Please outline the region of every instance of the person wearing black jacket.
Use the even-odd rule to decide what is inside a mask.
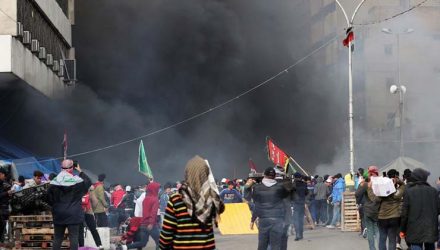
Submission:
[[[9,214],[9,202],[10,196],[12,193],[11,189],[11,185],[6,181],[7,172],[5,168],[0,168],[0,220],[0,242],[3,243],[4,241],[4,236],[6,225],[6,221],[8,220]]]
[[[62,162],[62,171],[49,183],[51,184],[48,190],[48,201],[52,208],[54,231],[53,249],[57,250],[62,248],[61,247],[66,227],[68,230],[70,245],[70,249],[77,250],[78,246],[79,226],[84,222],[84,212],[82,208],[82,197],[86,194],[92,183],[90,179],[86,174],[82,172],[80,166],[76,165],[75,169],[79,172],[79,176],[73,175],[74,166],[72,160],[67,159]]]
[[[424,169],[416,168],[411,174],[411,182],[409,182],[403,197],[403,204],[401,216],[400,235],[402,238],[406,237],[406,241],[410,243],[412,250],[423,249],[423,244],[426,249],[435,249],[434,243],[438,240],[438,216],[440,213],[440,201],[437,190],[429,185],[427,182],[428,177],[430,173]]]
[[[265,170],[263,179],[261,183],[255,184],[252,193],[252,198],[255,203],[255,211],[252,218],[251,225],[252,229],[255,218],[259,219],[258,227],[259,231],[258,240],[258,250],[267,250],[269,243],[272,250],[280,250],[281,248],[282,237],[285,229],[285,198],[288,197],[290,191],[283,183],[275,181],[275,176],[276,174],[274,168],[270,167]]]
[[[294,209],[293,216],[293,223],[295,228],[296,238],[295,236],[295,241],[297,241],[303,239],[304,224],[305,204],[305,200],[308,193],[307,184],[303,181],[303,177],[300,173],[296,172],[294,176],[295,179],[293,184],[294,186],[295,191],[293,197],[293,205]]]

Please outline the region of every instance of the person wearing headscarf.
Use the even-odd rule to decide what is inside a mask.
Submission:
[[[199,156],[195,156],[186,163],[185,176],[185,180],[177,193],[171,195],[166,209],[160,237],[160,249],[200,249],[205,250],[216,249],[213,228],[213,224],[217,223],[219,216],[224,210],[224,205],[220,199],[218,189],[216,185],[214,177],[207,161]]]
[[[401,238],[406,238],[406,241],[411,244],[411,249],[435,249],[434,243],[438,240],[438,216],[440,213],[440,202],[437,190],[429,185],[427,182],[428,177],[431,173],[421,168],[416,168],[411,174],[412,182],[409,182],[403,198],[403,203],[400,227],[400,234]]]
[[[79,165],[76,165],[75,169],[79,172],[79,177],[73,174],[74,169],[72,160],[66,159],[61,163],[62,170],[55,179],[52,180],[48,189],[48,203],[52,206],[52,210],[54,229],[54,237],[52,249],[60,250],[66,228],[68,229],[68,232],[70,244],[70,249],[74,250],[78,250],[79,226],[84,222],[84,212],[82,208],[82,198],[88,191],[91,185],[91,180],[81,169]]]

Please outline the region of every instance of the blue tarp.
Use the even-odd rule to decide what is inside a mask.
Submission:
[[[37,159],[29,152],[9,142],[3,138],[0,138],[0,160],[5,160],[11,162],[13,162],[19,175],[22,175],[26,178],[32,178],[34,170],[38,170],[46,174],[55,173],[59,173],[61,169],[59,161],[52,158],[41,158]]]
[[[57,161],[52,159],[53,160],[42,162],[43,163],[48,163],[44,165],[39,162],[35,157],[27,157],[29,158],[16,159],[10,160],[14,163],[18,173],[18,175],[21,175],[28,179],[33,177],[33,173],[35,170],[39,170],[45,174],[56,173],[60,172],[60,168],[59,163],[57,166]]]

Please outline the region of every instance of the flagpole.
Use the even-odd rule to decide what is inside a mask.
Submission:
[[[311,176],[297,163],[295,159],[292,158],[294,157],[289,156],[289,159],[292,160],[299,169],[308,176]]]
[[[348,54],[349,86],[349,143],[350,165],[350,172],[354,175],[354,136],[353,115],[353,88],[352,65],[352,54],[353,52],[351,48],[352,46],[352,41],[350,38],[348,41]],[[335,0],[338,5],[341,9],[343,13],[346,20],[347,26],[347,30],[353,26],[353,22],[356,15],[358,11],[362,5],[366,0],[362,0],[358,5],[355,10],[350,21],[345,10],[339,0]]]

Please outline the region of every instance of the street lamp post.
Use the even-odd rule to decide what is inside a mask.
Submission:
[[[404,111],[404,95],[406,92],[406,87],[403,85],[398,86],[394,85],[393,84],[390,88],[390,92],[393,94],[399,93],[399,100],[400,120],[400,145],[400,156],[402,157],[404,156],[404,152],[403,133]]]
[[[352,42],[350,39],[348,42],[348,62],[349,84],[349,142],[350,164],[350,172],[354,175],[354,146],[353,117],[353,94],[352,61],[352,49],[351,51]],[[347,29],[352,28],[354,19],[359,9],[366,0],[362,0],[357,6],[354,11],[350,20],[348,17],[347,13],[342,5],[339,0],[335,0],[338,5],[341,9],[343,13],[346,20]]]
[[[389,28],[383,28],[381,31],[384,33],[392,35],[396,35],[396,41],[397,45],[396,54],[397,52],[398,70],[397,68],[398,74],[397,83],[400,86],[392,85],[390,88],[390,92],[393,94],[399,93],[399,102],[400,124],[400,132],[399,130],[400,136],[400,156],[403,157],[404,155],[403,131],[404,113],[404,95],[406,92],[406,88],[404,85],[400,85],[401,84],[400,57],[400,35],[404,34],[408,34],[414,32],[414,29],[410,28],[407,28],[401,32],[394,32]]]

